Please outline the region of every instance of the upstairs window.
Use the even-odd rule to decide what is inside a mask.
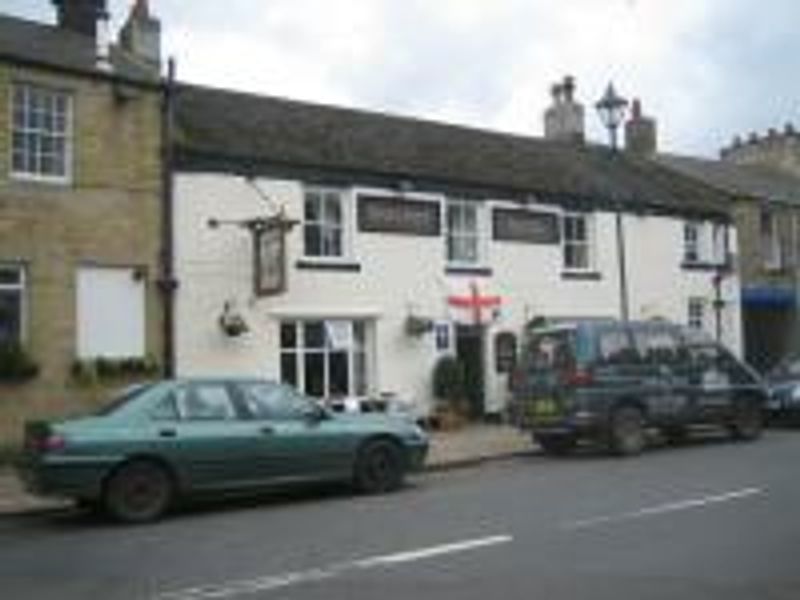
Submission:
[[[588,271],[594,269],[594,260],[592,244],[592,221],[591,216],[585,213],[573,213],[563,215],[563,245],[564,269],[568,271]]]
[[[448,200],[446,205],[447,217],[447,261],[452,264],[477,265],[482,261],[481,242],[480,206],[476,201]]]
[[[683,227],[683,263],[687,265],[723,265],[727,259],[727,237],[725,225],[717,223],[690,221],[686,221]]]
[[[684,254],[683,259],[685,263],[692,264],[700,262],[700,258],[701,254],[700,249],[700,224],[695,222],[688,222],[684,224]]]
[[[310,189],[305,192],[304,207],[304,253],[307,258],[342,258],[346,256],[345,204],[343,194],[340,190]]]
[[[12,95],[12,157],[11,172],[13,177],[58,182],[66,182],[71,176],[72,115],[72,97],[64,92],[31,85],[14,85]]]
[[[20,344],[23,340],[23,328],[25,309],[25,291],[26,283],[25,272],[22,266],[0,264],[0,345],[9,344]]]
[[[773,212],[766,210],[762,210],[760,217],[761,250],[764,268],[771,270],[776,270],[782,268],[782,256],[778,222],[777,215]]]

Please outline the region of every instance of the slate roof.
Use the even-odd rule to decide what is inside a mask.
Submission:
[[[298,177],[336,177],[354,182],[377,181],[397,185],[408,180],[420,189],[460,189],[491,193],[492,197],[525,198],[535,194],[540,201],[589,207],[625,205],[631,211],[700,215],[727,218],[731,198],[727,194],[653,162],[610,153],[605,147],[587,145],[581,146],[430,121],[190,85],[177,86],[175,110],[178,166],[184,170],[233,171],[248,174],[285,174]]]
[[[723,161],[667,154],[660,154],[654,158],[658,163],[691,177],[695,178],[719,189],[739,197],[795,204],[800,205],[800,179],[789,174],[762,166],[736,164]]]
[[[35,65],[100,77],[115,77],[139,83],[157,83],[145,67],[138,63],[135,57],[117,47],[113,47],[111,52],[112,72],[103,71],[97,68],[95,42],[91,37],[55,26],[25,20],[0,14],[0,60]]]

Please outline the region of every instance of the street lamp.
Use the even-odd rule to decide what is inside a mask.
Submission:
[[[618,130],[625,117],[629,101],[618,95],[614,88],[613,83],[609,83],[603,96],[595,105],[598,115],[609,133],[610,143],[612,154],[616,154],[618,146],[617,137]],[[618,206],[616,214],[616,230],[618,265],[620,288],[620,303],[621,317],[624,322],[629,320],[629,304],[626,265],[625,242],[624,228],[621,208]]]
[[[624,98],[618,95],[612,83],[608,83],[604,96],[594,105],[602,122],[609,132],[611,148],[615,151],[617,150],[617,132],[619,127],[624,119],[628,106],[628,101]]]

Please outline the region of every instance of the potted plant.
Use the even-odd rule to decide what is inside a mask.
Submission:
[[[442,429],[453,429],[462,425],[465,420],[465,381],[463,364],[454,357],[448,355],[440,358],[435,365],[432,378],[433,394],[437,401],[434,413],[436,424]]]

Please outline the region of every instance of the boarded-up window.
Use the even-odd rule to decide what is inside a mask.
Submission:
[[[82,359],[100,357],[117,358],[145,356],[145,283],[136,268],[80,267],[77,276],[77,356]]]

